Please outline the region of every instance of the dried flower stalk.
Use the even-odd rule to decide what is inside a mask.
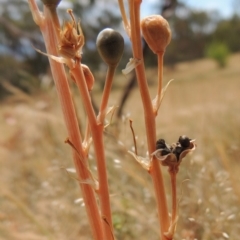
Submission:
[[[134,0],[130,0],[129,3],[130,15],[131,37],[133,54],[134,58],[142,60],[139,65],[135,67],[139,88],[140,92],[144,111],[145,123],[148,146],[148,152],[151,153],[155,151],[156,137],[156,131],[155,114],[153,110],[152,102],[150,96],[146,79],[144,64],[143,60],[142,45],[141,41],[140,20],[140,9],[141,1]],[[159,167],[159,163],[155,156],[153,156],[149,172],[152,178],[153,183],[154,187],[157,204],[158,213],[159,219],[159,224],[161,235],[161,240],[167,240],[165,236],[164,237],[164,232],[167,232],[169,227],[169,221],[168,210],[165,191],[161,169]]]
[[[84,40],[80,23],[75,21],[72,10],[68,10],[72,20],[71,22],[66,22],[61,29],[56,10],[57,6],[61,0],[43,0],[44,6],[44,13],[39,12],[35,0],[28,0],[35,21],[39,26],[43,35],[47,51],[53,76],[69,136],[66,141],[72,146],[74,161],[88,216],[94,239],[105,240],[114,239],[105,158],[103,138],[104,122],[107,111],[107,105],[111,89],[114,73],[123,52],[124,42],[122,36],[117,32],[111,29],[104,29],[97,38],[97,46],[99,53],[103,60],[108,66],[105,85],[98,115],[95,115],[89,93],[92,89],[94,82],[94,77],[89,68],[81,63]],[[162,138],[156,142],[156,124],[155,120],[163,97],[167,87],[171,81],[163,88],[162,84],[163,72],[163,58],[165,50],[171,39],[171,32],[167,21],[160,16],[156,15],[144,18],[140,24],[140,10],[141,0],[129,0],[130,22],[127,18],[124,7],[123,0],[118,0],[123,19],[125,29],[132,42],[133,56],[122,73],[126,74],[133,69],[135,69],[143,106],[149,157],[138,156],[134,132],[130,123],[134,139],[135,153],[129,152],[149,173],[152,179],[156,198],[161,240],[169,240],[173,239],[178,219],[177,212],[177,185],[176,178],[182,159],[196,147],[194,141],[184,136],[180,137],[178,143],[168,146]],[[158,60],[158,81],[157,94],[154,100],[151,100],[146,79],[141,39],[141,30],[148,45],[157,56]],[[76,115],[63,63],[68,66],[71,78],[77,84],[87,115],[87,120],[84,141],[80,133]],[[162,174],[159,162],[164,166],[168,166],[170,175],[172,192],[172,214],[170,220]],[[90,146],[93,142],[98,174],[98,181],[92,176],[87,160]],[[96,194],[99,198],[99,206],[97,203]]]
[[[64,69],[63,64],[57,62],[49,58],[50,63],[54,80],[61,105],[65,122],[70,140],[76,149],[77,150],[73,150],[73,156],[74,162],[79,180],[80,185],[90,225],[93,235],[94,239],[104,239],[103,222],[99,211],[97,202],[95,196],[95,192],[91,185],[86,184],[82,184],[80,182],[91,178],[88,171],[82,167],[82,163],[87,167],[87,156],[85,151],[82,145],[82,139],[80,133],[73,102],[68,83],[66,75]],[[39,11],[35,1],[33,0],[29,0],[29,4],[35,21],[39,26],[45,41],[47,52],[52,55],[57,56],[58,52],[57,45],[58,47],[57,36],[54,34],[56,29],[55,29],[51,20],[51,11],[44,5],[44,15]]]

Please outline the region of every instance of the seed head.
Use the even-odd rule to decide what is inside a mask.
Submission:
[[[171,38],[171,31],[168,23],[162,16],[158,15],[153,15],[151,16],[145,17],[141,22],[141,28],[143,36],[148,45],[152,51],[156,54],[160,53],[165,51],[165,49],[170,42]]]
[[[53,6],[57,7],[58,5],[61,1],[62,0],[40,0],[42,1],[44,5],[49,6]]]
[[[122,56],[124,47],[124,40],[121,34],[118,32],[112,29],[108,28],[106,28],[99,33],[96,42],[97,48],[100,55],[103,60],[104,61],[110,66],[116,66],[120,60]]]
[[[60,33],[59,53],[62,56],[68,58],[75,58],[80,59],[81,57],[81,51],[84,44],[84,38],[80,24],[80,22],[76,23],[75,19],[71,10],[68,10],[68,12],[72,18],[72,22],[66,22],[64,25],[63,29]]]

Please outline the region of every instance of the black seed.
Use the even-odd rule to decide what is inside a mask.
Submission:
[[[156,149],[162,149],[167,148],[166,144],[164,139],[159,139],[156,143]]]
[[[184,135],[183,135],[179,137],[179,142],[184,149],[188,148],[190,145],[190,141],[191,139]]]
[[[181,153],[182,153],[183,149],[181,146],[177,145],[173,150],[172,152],[176,155],[177,159],[178,161]]]
[[[168,154],[172,152],[167,148],[163,149],[161,152],[161,156],[167,155]]]

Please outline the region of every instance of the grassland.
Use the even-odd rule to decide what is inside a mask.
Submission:
[[[239,186],[240,158],[240,54],[231,55],[227,68],[219,69],[213,61],[207,59],[177,64],[174,69],[164,68],[164,83],[171,79],[176,79],[169,86],[157,118],[157,135],[170,143],[177,141],[178,137],[184,134],[196,140],[198,146],[196,151],[183,161],[178,175],[179,203],[179,222],[175,239],[203,240],[224,239],[238,239],[240,234],[240,190]],[[71,148],[63,142],[67,136],[54,88],[33,97],[28,97],[18,94],[1,104],[0,113],[0,209],[0,240],[35,240],[56,239],[60,240],[91,239],[83,204],[77,200],[82,197],[74,173],[67,173],[66,169],[72,169]],[[106,131],[105,138],[113,216],[117,239],[149,239],[153,240],[158,239],[157,219],[154,196],[149,176],[126,152],[134,146],[128,120],[132,118],[140,154],[146,155],[146,142],[139,94],[136,87],[125,106],[125,114],[119,122],[114,117],[112,124]],[[114,89],[111,95],[110,105],[118,105],[123,84],[128,80],[118,76],[116,82],[119,87]],[[157,71],[153,68],[147,71],[152,97],[154,97]],[[85,118],[79,98],[75,91],[78,112],[81,125],[84,125]],[[163,169],[167,192],[170,193],[167,169]],[[96,90],[93,94],[96,103],[100,96],[100,92]],[[94,155],[88,160],[94,172]]]

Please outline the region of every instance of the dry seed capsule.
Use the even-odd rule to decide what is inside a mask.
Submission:
[[[118,32],[112,29],[108,28],[106,28],[99,33],[96,42],[98,51],[101,57],[106,64],[110,66],[116,66],[120,60],[122,56],[124,47],[124,40],[121,34]]]
[[[60,0],[40,0],[42,1],[44,5],[51,6],[58,6],[58,4],[62,1]]]
[[[86,82],[88,89],[88,91],[91,91],[93,87],[94,83],[94,77],[92,73],[88,67],[87,65],[83,64],[81,64],[83,71]]]
[[[160,53],[165,51],[165,49],[170,42],[171,38],[171,31],[168,22],[162,16],[158,15],[151,15],[153,16],[149,16],[142,19],[141,24],[142,33],[145,40],[152,51],[156,54]]]

